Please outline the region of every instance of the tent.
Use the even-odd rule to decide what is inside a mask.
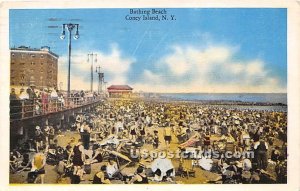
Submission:
[[[98,144],[102,146],[103,145],[112,144],[119,145],[120,140],[118,139],[116,135],[111,135],[109,136],[101,141],[101,142]]]
[[[155,172],[159,169],[161,172],[161,176],[159,177],[159,181],[161,181],[163,177],[167,175],[166,172],[172,169],[174,171],[171,174],[171,176],[175,177],[175,170],[174,166],[171,161],[170,159],[166,158],[161,158],[160,157],[156,158],[152,163],[151,165],[151,169],[154,173]]]

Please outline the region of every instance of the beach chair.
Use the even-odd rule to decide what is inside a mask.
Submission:
[[[196,174],[194,169],[193,160],[187,159],[183,159],[178,170],[178,175],[182,177],[186,177],[188,179],[190,177],[195,177],[195,173]]]

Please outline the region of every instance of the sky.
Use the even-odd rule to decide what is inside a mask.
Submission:
[[[134,91],[176,93],[204,92],[213,93],[285,93],[287,89],[287,24],[286,20],[287,14],[286,9],[253,9],[239,8],[235,9],[197,8],[166,9],[168,20],[161,21],[151,20],[126,20],[126,16],[142,16],[135,14],[129,14],[131,9],[44,9],[10,10],[10,47],[27,46],[38,49],[42,46],[49,46],[53,52],[59,55],[59,62],[58,85],[61,81],[65,90],[67,85],[68,39],[63,40],[59,38],[62,30],[60,26],[64,23],[78,23],[80,36],[78,40],[72,39],[71,78],[71,89],[90,89],[90,68],[91,63],[87,61],[87,53],[97,53],[97,61],[94,66],[100,65],[108,85],[114,85],[127,84],[134,88]],[[94,70],[94,90],[97,86],[97,75]],[[169,19],[174,15],[174,20]]]

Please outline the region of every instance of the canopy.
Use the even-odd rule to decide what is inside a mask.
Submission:
[[[157,169],[160,169],[161,173],[161,180],[163,176],[166,176],[166,172],[171,169],[173,169],[173,173],[170,175],[175,176],[175,169],[170,159],[166,158],[156,158],[152,163],[151,165],[151,169],[154,173]]]

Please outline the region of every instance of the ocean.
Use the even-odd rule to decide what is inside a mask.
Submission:
[[[244,102],[251,102],[262,103],[279,104],[283,104],[287,105],[287,94],[285,93],[159,93],[161,94],[157,94],[161,97],[168,98],[176,100],[197,101],[225,101]]]

